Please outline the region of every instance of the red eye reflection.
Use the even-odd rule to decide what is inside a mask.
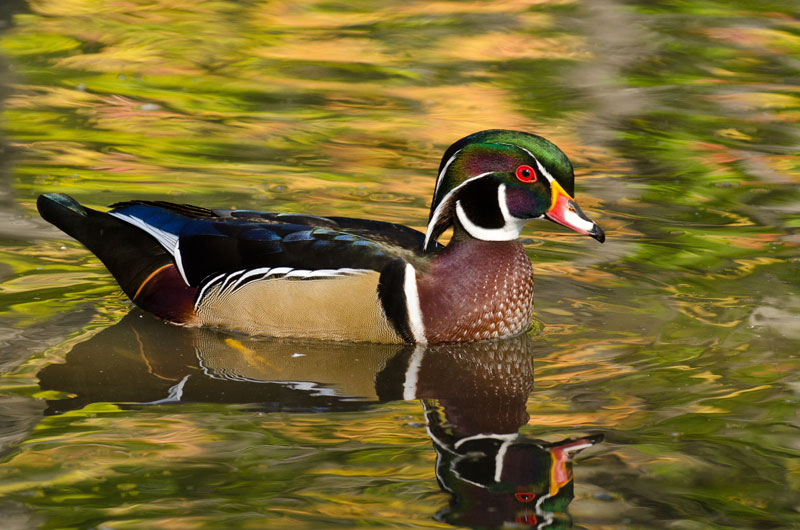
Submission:
[[[524,503],[528,503],[533,501],[536,497],[535,493],[529,492],[516,492],[514,495],[517,501]]]
[[[516,170],[516,177],[519,181],[527,183],[536,182],[537,176],[535,170],[531,166],[525,165],[521,165]]]

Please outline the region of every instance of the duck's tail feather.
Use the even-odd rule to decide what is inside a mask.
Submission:
[[[106,213],[84,207],[68,195],[60,193],[49,193],[39,196],[36,207],[43,218],[80,242],[100,259],[112,274],[128,297],[142,308],[168,320],[183,323],[190,317],[195,289],[186,285],[175,266],[173,258],[154,238],[135,226]]]

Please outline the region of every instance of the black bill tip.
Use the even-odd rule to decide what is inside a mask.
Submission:
[[[601,243],[605,242],[605,234],[603,230],[595,223],[593,227],[588,234],[588,235],[595,239]]]

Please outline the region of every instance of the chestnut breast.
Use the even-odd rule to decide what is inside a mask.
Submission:
[[[426,338],[430,342],[470,341],[506,337],[521,333],[529,328],[533,313],[533,272],[531,263],[522,245],[517,241],[490,241],[469,240],[449,245],[432,263],[428,273],[418,276],[418,290]]]

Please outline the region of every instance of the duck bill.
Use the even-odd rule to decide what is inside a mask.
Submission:
[[[572,197],[555,181],[551,182],[552,194],[552,199],[551,208],[544,214],[548,219],[571,229],[578,233],[590,236],[602,243],[605,239],[604,231],[595,223],[586,216]]]

